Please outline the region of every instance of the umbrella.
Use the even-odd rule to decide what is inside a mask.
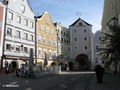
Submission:
[[[44,66],[45,68],[48,63],[47,59],[47,55],[45,51],[45,57],[44,62]]]
[[[33,65],[33,49],[30,49],[30,53],[29,60],[29,64],[30,66]]]

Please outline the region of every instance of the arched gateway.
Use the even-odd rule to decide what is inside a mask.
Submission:
[[[81,54],[77,56],[75,60],[76,62],[76,69],[79,70],[88,70],[89,68],[89,63],[88,56],[85,54]]]

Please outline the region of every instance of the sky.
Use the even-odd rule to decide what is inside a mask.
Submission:
[[[52,19],[53,23],[58,22],[59,22],[63,25],[62,26],[69,28],[69,24],[70,25],[75,22],[78,18],[80,18],[87,22],[93,26],[92,28],[92,32],[94,33],[98,30],[101,30],[101,21],[102,17],[103,9],[104,0],[29,0],[30,5],[32,9],[36,14],[37,15],[41,15],[45,12],[47,11],[50,15]]]

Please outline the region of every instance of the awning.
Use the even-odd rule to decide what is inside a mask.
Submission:
[[[5,59],[9,59],[18,60],[18,59],[23,60],[28,60],[29,58],[30,57],[18,56],[6,55],[5,54]]]

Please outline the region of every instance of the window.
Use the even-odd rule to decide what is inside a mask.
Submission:
[[[76,36],[75,38],[74,36],[74,41],[78,41]]]
[[[70,47],[68,47],[68,51],[70,51]]]
[[[16,47],[16,51],[19,52],[20,52],[20,46],[17,45]]]
[[[49,27],[46,27],[46,33],[49,33]]]
[[[8,35],[12,35],[12,28],[7,27],[9,28],[7,28],[7,33]]]
[[[46,43],[46,37],[44,37],[43,42],[45,45]]]
[[[30,41],[33,41],[33,35],[30,35]]]
[[[80,22],[79,25],[82,26],[82,22]]]
[[[74,50],[77,51],[78,50],[78,46],[74,46]]]
[[[42,55],[41,50],[38,50],[38,57],[41,57]]]
[[[60,31],[58,28],[58,33]]]
[[[68,36],[67,32],[66,35],[67,36]]]
[[[8,19],[13,20],[13,13],[12,12],[8,12]]]
[[[6,44],[6,49],[10,51],[11,51],[11,44]]]
[[[49,39],[49,40],[49,44],[51,47],[52,43],[51,39]]]
[[[100,42],[101,41],[101,37],[99,37]]]
[[[84,37],[84,41],[87,41],[87,37]]]
[[[112,1],[111,5],[111,9],[114,9],[115,8],[114,3],[114,1]]]
[[[26,19],[24,19],[24,25],[27,26],[28,26],[28,20]]]
[[[21,10],[23,14],[25,10],[25,6],[23,5],[21,5]]]
[[[95,46],[95,49],[98,49],[99,47],[99,45],[97,43]]]
[[[20,31],[17,30],[16,33],[16,37],[20,38]]]
[[[24,47],[24,52],[27,53],[28,52],[28,48],[26,47]]]
[[[33,23],[34,22],[30,21],[30,28],[33,28]]]
[[[61,33],[62,35],[62,30]]]
[[[54,35],[54,30],[51,29],[51,35]]]
[[[63,45],[62,47],[62,51],[64,49]]]
[[[65,36],[65,31],[64,34]]]
[[[61,38],[61,41],[63,41],[63,38]]]
[[[38,36],[38,43],[41,43],[41,36]]]
[[[40,28],[42,32],[43,30],[44,32],[44,25],[41,24]]]
[[[88,30],[84,29],[84,33],[88,32],[86,31]]]
[[[50,51],[49,54],[50,58],[52,55],[52,53]]]
[[[74,29],[74,33],[77,33],[77,29]]]
[[[84,50],[87,50],[89,48],[86,46],[84,46]]]
[[[68,39],[67,42],[68,44]]]
[[[49,20],[50,19],[46,18],[46,24],[49,24]]]
[[[20,23],[21,23],[21,17],[19,16],[17,16],[17,22]]]
[[[60,37],[58,37],[58,40],[60,40]]]
[[[64,39],[65,44],[66,43],[66,39]]]
[[[26,33],[24,33],[24,39],[28,40],[26,39],[28,39],[28,34]]]
[[[66,50],[66,46],[65,45],[64,50]]]
[[[48,33],[51,34],[51,30],[49,29]]]

